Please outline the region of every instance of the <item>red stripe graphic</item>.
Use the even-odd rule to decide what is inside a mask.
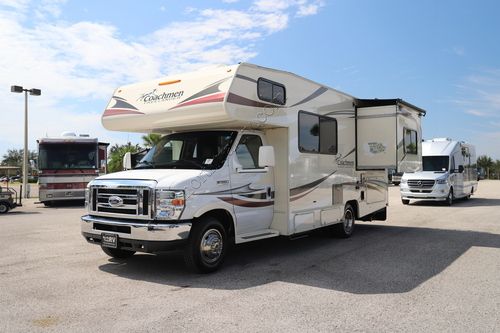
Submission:
[[[208,103],[217,102],[222,102],[224,99],[225,95],[224,91],[220,93],[213,94],[211,95],[205,96],[183,103],[179,104],[171,109],[179,108],[180,107],[198,104]]]
[[[87,185],[87,182],[78,182],[74,183],[59,183],[41,184],[39,185],[39,189],[51,190],[70,189],[85,189]]]
[[[97,174],[96,169],[63,169],[59,170],[41,170],[39,174],[39,177],[48,176],[63,176],[68,175],[72,176],[77,175],[95,175]]]
[[[145,113],[129,109],[117,109],[111,108],[113,109],[106,109],[103,115],[103,117],[113,116],[118,115],[137,114],[143,114]]]

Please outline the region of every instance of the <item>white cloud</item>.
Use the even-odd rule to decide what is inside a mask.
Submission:
[[[480,117],[484,117],[488,115],[487,114],[483,112],[477,110],[471,109],[470,110],[466,110],[465,113],[476,116]]]
[[[100,124],[100,115],[110,95],[117,86],[218,63],[230,64],[251,59],[257,55],[256,42],[272,34],[287,29],[291,17],[317,13],[309,6],[317,6],[320,2],[303,0],[293,1],[275,1],[257,0],[247,10],[219,9],[190,9],[191,20],[168,23],[162,28],[132,39],[122,35],[115,25],[89,21],[69,22],[58,19],[64,9],[65,0],[0,0],[0,45],[2,49],[0,60],[0,97],[2,101],[2,117],[8,116],[10,125],[0,132],[0,156],[7,148],[22,147],[23,99],[9,92],[8,87],[13,84],[42,89],[42,97],[30,97],[30,137],[35,138],[47,134],[56,135],[65,130],[84,132],[116,140],[124,134],[106,132]]]

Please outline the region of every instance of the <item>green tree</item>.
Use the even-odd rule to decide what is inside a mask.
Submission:
[[[157,144],[160,140],[162,136],[160,134],[150,133],[151,134],[144,135],[142,136],[143,144],[146,148],[151,148]]]
[[[24,150],[22,149],[9,149],[6,154],[3,155],[2,160],[0,164],[3,166],[9,166],[18,167],[20,168],[22,174],[23,158]],[[34,151],[30,151],[28,150],[28,164],[29,172],[31,169],[31,165],[29,162],[31,160],[36,160],[37,158],[37,153]]]
[[[109,153],[108,168],[108,172],[115,172],[123,170],[122,162],[124,154],[128,152],[134,153],[142,149],[139,145],[133,145],[129,142],[125,145],[120,145],[116,144],[111,147]]]
[[[484,155],[482,155],[478,157],[477,161],[477,165],[479,168],[483,168],[485,172],[489,172],[493,171],[493,166],[494,168],[495,164],[492,158],[488,156]]]

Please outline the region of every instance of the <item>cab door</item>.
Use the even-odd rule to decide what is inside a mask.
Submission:
[[[243,133],[237,139],[237,144],[231,155],[230,177],[232,193],[232,202],[234,211],[236,218],[236,228],[237,235],[245,234],[255,232],[262,230],[269,229],[273,218],[274,204],[274,178],[272,168],[260,168],[258,164],[259,156],[259,149],[263,144],[265,138],[259,134],[253,133]]]

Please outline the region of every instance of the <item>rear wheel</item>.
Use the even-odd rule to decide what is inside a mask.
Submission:
[[[351,236],[354,230],[355,224],[355,213],[353,208],[351,204],[346,204],[344,211],[344,214],[342,223],[337,224],[334,226],[335,230],[335,234],[339,237],[343,238],[347,238]]]
[[[123,259],[128,258],[135,254],[135,251],[120,249],[111,248],[105,247],[101,247],[104,253],[111,257],[119,259]]]
[[[409,199],[403,199],[401,200],[403,205],[408,205],[410,201]]]
[[[45,207],[49,207],[52,206],[52,201],[47,201],[43,202],[43,203]]]
[[[217,270],[222,264],[226,254],[228,246],[227,233],[221,222],[216,219],[211,217],[207,217],[193,223],[188,242],[184,252],[184,260],[188,268],[194,272],[203,273],[208,273]]]
[[[4,202],[0,202],[0,214],[3,214],[8,212],[10,207],[9,206],[8,204]]]

